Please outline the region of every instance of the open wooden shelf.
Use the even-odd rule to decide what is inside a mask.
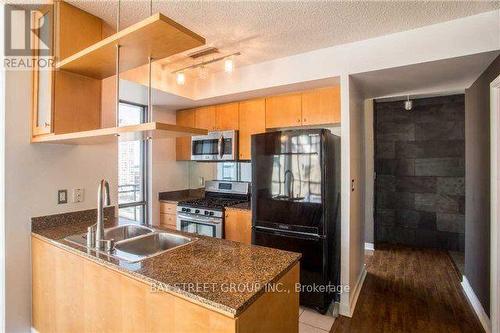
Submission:
[[[129,70],[147,64],[149,56],[156,60],[164,58],[205,44],[205,39],[190,30],[161,14],[157,13],[146,19],[122,30],[117,33],[58,62],[55,68],[98,79],[103,79],[116,74],[116,44],[121,45],[120,56],[120,72]]]
[[[186,136],[201,135],[206,135],[208,131],[203,129],[187,127],[157,122],[152,122],[136,125],[107,128],[78,132],[73,133],[41,135],[32,138],[32,143],[48,143],[57,144],[80,145],[90,145],[121,141],[130,141],[143,140],[149,137],[153,139],[169,138]]]

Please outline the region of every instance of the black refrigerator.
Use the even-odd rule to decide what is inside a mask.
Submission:
[[[327,129],[305,129],[269,132],[252,136],[251,152],[252,170],[252,240],[253,244],[301,253],[300,272],[300,280],[302,288],[300,294],[300,304],[316,309],[324,314],[334,298],[338,300],[337,287],[340,282],[340,137],[334,135]]]

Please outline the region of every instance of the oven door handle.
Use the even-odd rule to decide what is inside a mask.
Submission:
[[[183,214],[177,214],[177,219],[183,220],[191,222],[208,223],[216,224],[220,224],[221,222],[221,220],[213,218],[198,218]]]

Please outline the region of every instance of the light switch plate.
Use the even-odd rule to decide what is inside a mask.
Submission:
[[[84,189],[76,188],[78,189],[73,189],[73,202],[76,203],[83,202],[84,200]]]
[[[58,190],[58,204],[66,204],[67,202],[67,190],[65,189],[61,190]]]

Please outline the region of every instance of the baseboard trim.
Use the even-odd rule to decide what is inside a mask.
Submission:
[[[473,290],[470,284],[465,275],[463,277],[461,284],[465,294],[469,301],[473,309],[477,315],[486,333],[491,333],[491,322],[482,305]]]
[[[370,251],[374,251],[374,243],[365,242],[365,250]]]
[[[349,303],[351,304],[340,303],[339,309],[339,313],[344,316],[348,317],[352,317],[358,299],[367,274],[366,267],[366,265],[363,265],[362,270],[360,274],[357,282],[355,286],[351,289],[349,293],[353,292],[352,293],[352,299],[349,295],[350,302]]]

